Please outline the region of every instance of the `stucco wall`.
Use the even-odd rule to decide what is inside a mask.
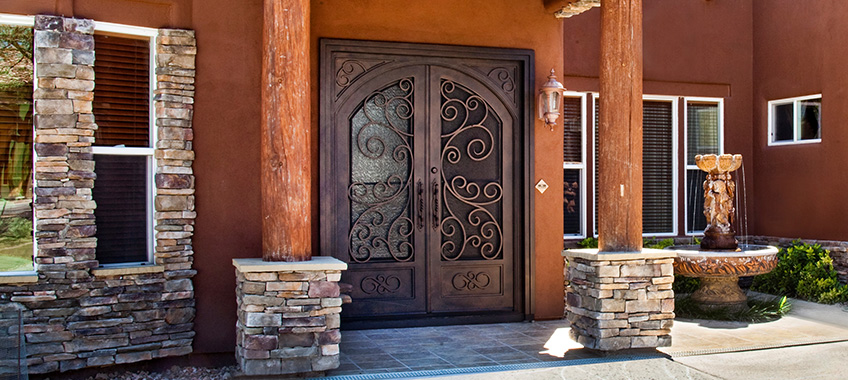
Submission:
[[[751,146],[752,40],[752,6],[750,1],[675,1],[645,0],[643,4],[644,94],[657,95],[719,97],[725,100],[724,132],[725,152],[743,154],[749,173],[756,159]],[[598,79],[600,52],[600,9],[595,8],[583,14],[564,20],[564,69],[567,76],[563,84],[571,91],[599,91]],[[684,178],[684,136],[681,132],[678,136],[678,184]],[[757,202],[753,196],[754,182],[750,176],[747,181],[749,215],[756,208]],[[685,210],[684,185],[680,184],[677,210]],[[684,212],[679,212],[677,222],[679,234],[683,234]],[[587,194],[593,194],[591,175],[593,168],[590,162]],[[587,213],[591,230],[593,204],[589,201]],[[756,220],[752,214],[749,218],[749,228],[754,231]],[[593,158],[590,150],[588,160]]]
[[[825,240],[848,240],[847,218],[848,204],[844,201],[848,178],[845,168],[848,162],[845,145],[848,141],[848,70],[844,69],[848,61],[848,25],[844,17],[848,12],[848,2],[837,0],[812,0],[801,2],[786,0],[754,1],[754,81],[753,140],[756,159],[753,173],[757,186],[754,194],[759,207],[752,212],[760,222],[755,233],[763,235]],[[783,146],[768,146],[768,100],[822,93],[822,120],[821,143]]]

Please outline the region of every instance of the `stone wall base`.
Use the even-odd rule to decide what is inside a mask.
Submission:
[[[597,249],[564,250],[566,270],[566,316],[571,324],[571,337],[586,348],[603,351],[614,351],[635,348],[653,348],[671,345],[671,331],[674,315],[674,295],[672,289],[674,252],[646,249],[639,253],[597,253]]]
[[[279,262],[264,262],[259,259],[233,259],[236,268],[238,317],[236,337],[236,361],[242,374],[248,376],[298,374],[303,375],[322,375],[324,371],[339,367],[339,357],[341,300],[338,283],[341,277],[341,271],[347,268],[347,264],[331,257],[313,257],[312,261],[287,263]]]

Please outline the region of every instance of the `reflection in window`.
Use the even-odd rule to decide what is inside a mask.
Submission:
[[[33,271],[32,182],[33,76],[33,37],[32,28],[18,26],[0,25],[0,272]]]
[[[703,183],[706,177],[706,173],[699,169],[695,164],[694,157],[699,154],[721,154],[720,138],[722,114],[720,100],[699,100],[686,102],[686,212],[686,232],[692,234],[699,234],[703,232],[707,223],[703,211],[704,200],[703,193]]]
[[[821,140],[821,94],[801,97],[769,101],[769,120],[770,144],[783,144],[797,142],[817,142]]]

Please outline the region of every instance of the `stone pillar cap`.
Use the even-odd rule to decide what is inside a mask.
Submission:
[[[667,250],[644,248],[639,252],[600,252],[596,249],[570,249],[562,251],[562,256],[572,258],[580,258],[592,261],[611,261],[647,259],[664,259],[677,257],[677,253],[671,250]]]
[[[272,262],[264,261],[260,258],[237,258],[232,261],[234,266],[242,273],[251,272],[268,272],[291,271],[315,271],[338,270],[346,270],[348,266],[345,262],[330,256],[313,256],[311,260],[295,262]]]

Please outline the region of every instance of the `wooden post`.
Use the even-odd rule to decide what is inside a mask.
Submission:
[[[310,0],[264,0],[261,126],[261,173],[263,261],[305,261],[311,259],[311,218],[310,107],[309,48]]]
[[[641,252],[642,242],[642,73],[643,66],[642,49],[642,0],[606,0],[601,5],[601,42],[599,143],[598,172],[598,212],[599,252]]]

